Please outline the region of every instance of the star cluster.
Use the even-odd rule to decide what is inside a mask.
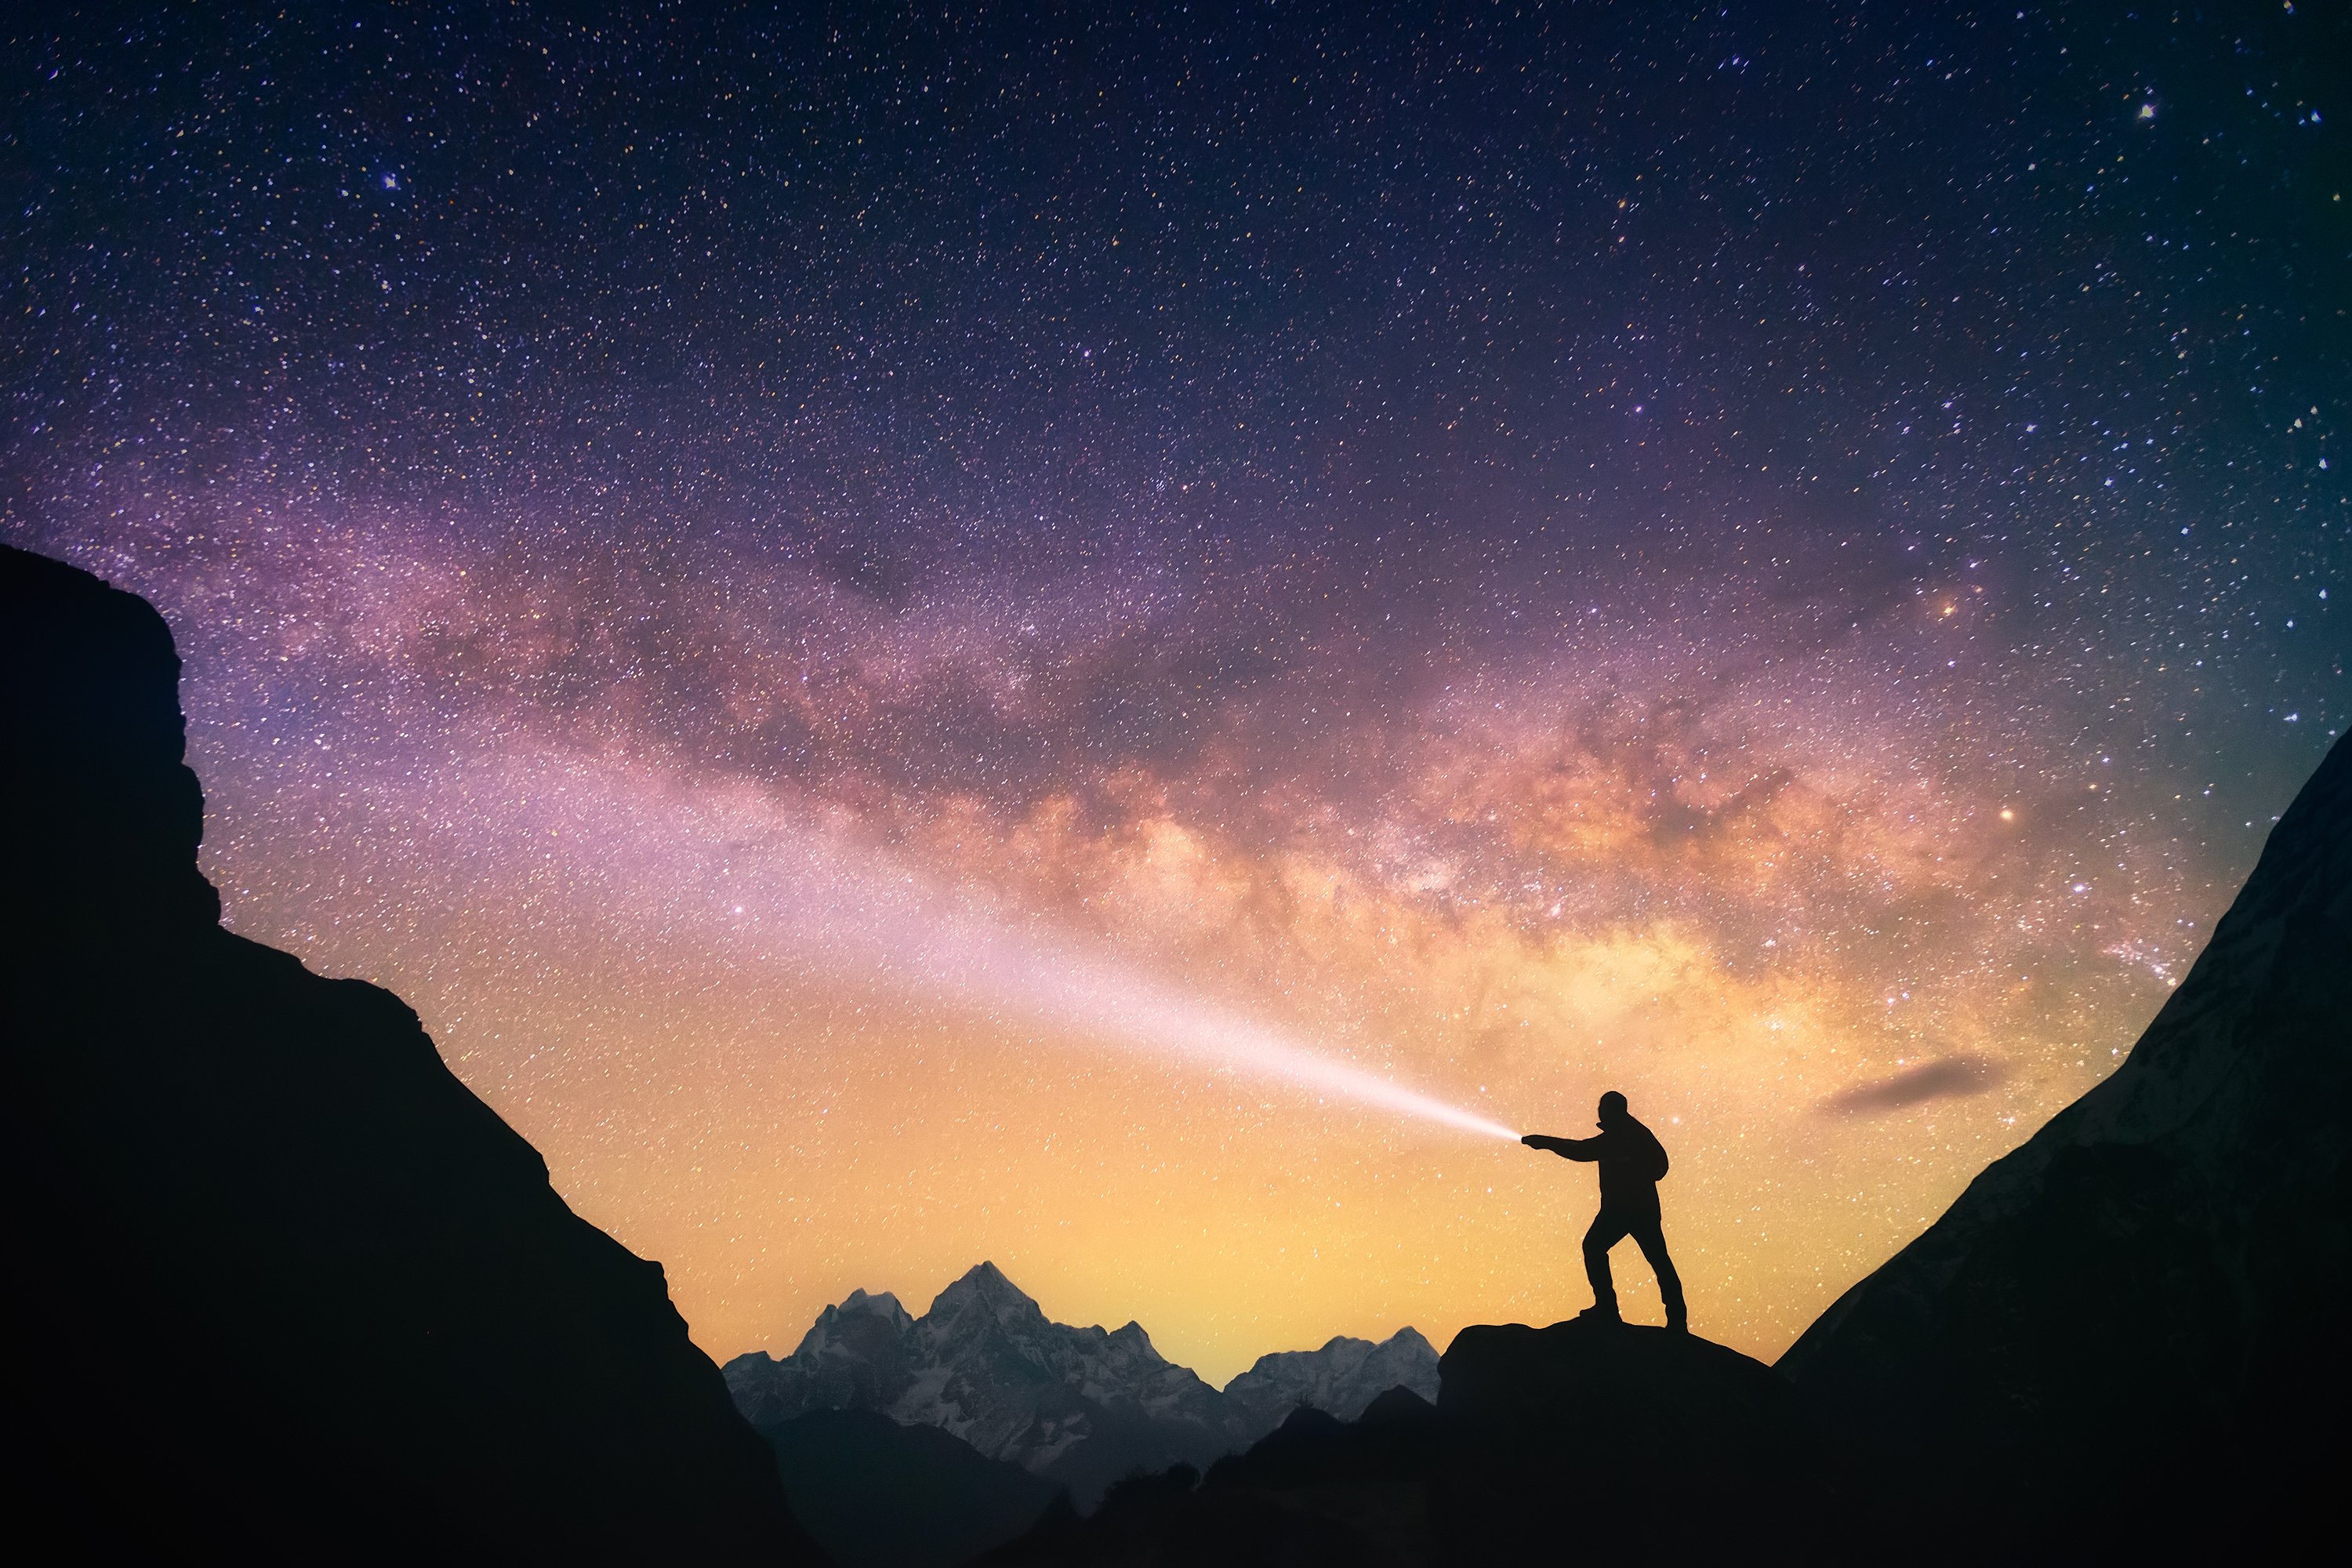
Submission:
[[[781,1347],[854,1286],[922,1295],[988,1256],[1065,1320],[1146,1322],[1165,1352],[1222,1380],[1264,1350],[1573,1310],[1590,1177],[1550,1160],[1111,1031],[1052,976],[1261,1028],[1507,1126],[1574,1134],[1617,1087],[1673,1151],[1667,1223],[1701,1332],[1768,1357],[2000,1153],[2110,1069],[2181,975],[2344,715],[2347,244],[2341,9],[1703,7],[1163,8],[1093,17],[677,7],[639,14],[522,5],[110,9],[12,24],[1,533],[151,596],[179,636],[214,876],[236,929],[401,992],[464,1079],[537,1143],[571,1203],[667,1270],[706,1348]]]

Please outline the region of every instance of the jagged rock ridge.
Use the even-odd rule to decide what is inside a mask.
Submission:
[[[777,1563],[817,1560],[787,1510],[768,1449],[733,1410],[721,1378],[669,1302],[661,1271],[567,1211],[536,1152],[449,1073],[409,1008],[374,985],[311,975],[296,959],[221,930],[217,897],[195,867],[204,801],[184,753],[173,638],[152,606],[64,564],[0,545],[0,731],[11,749],[0,776],[0,963],[13,1074],[3,1137],[19,1209],[17,1324],[28,1354],[11,1390],[11,1417],[23,1451],[16,1528],[27,1538],[72,1541],[77,1555],[355,1561],[489,1558]]]

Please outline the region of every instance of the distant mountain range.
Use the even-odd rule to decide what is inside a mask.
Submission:
[[[992,1263],[982,1262],[940,1293],[924,1317],[912,1318],[893,1294],[860,1291],[824,1310],[791,1355],[780,1360],[757,1351],[730,1361],[723,1371],[739,1411],[763,1430],[820,1410],[871,1410],[906,1425],[939,1427],[979,1451],[1067,1487],[1083,1508],[1122,1475],[1186,1462],[1202,1468],[1263,1437],[1302,1404],[1351,1421],[1384,1391],[1400,1385],[1433,1400],[1438,1388],[1438,1354],[1421,1334],[1407,1327],[1381,1343],[1340,1336],[1318,1350],[1267,1355],[1221,1392],[1159,1354],[1142,1326],[1132,1321],[1115,1331],[1055,1323]]]

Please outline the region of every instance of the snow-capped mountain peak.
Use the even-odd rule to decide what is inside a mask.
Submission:
[[[914,1321],[893,1294],[887,1292],[873,1295],[858,1289],[837,1306],[826,1308],[802,1340],[795,1355],[822,1355],[836,1342],[854,1344],[865,1350],[902,1338]]]
[[[761,1351],[734,1358],[724,1370],[738,1406],[756,1426],[781,1422],[817,1409],[862,1408],[950,1432],[986,1454],[1069,1482],[1083,1500],[1131,1468],[1160,1468],[1181,1459],[1201,1466],[1264,1435],[1303,1402],[1350,1419],[1381,1392],[1402,1384],[1430,1398],[1436,1391],[1436,1352],[1411,1328],[1383,1342],[1336,1338],[1320,1350],[1265,1358],[1223,1394],[1160,1354],[1139,1322],[1130,1321],[1114,1331],[1055,1323],[992,1263],[982,1262],[941,1290],[921,1318],[910,1318],[893,1294],[858,1291],[821,1313],[791,1356],[778,1360]]]
[[[1353,1420],[1381,1394],[1402,1385],[1433,1402],[1438,1389],[1438,1353],[1424,1337],[1408,1325],[1381,1343],[1343,1336],[1334,1337],[1318,1351],[1269,1353],[1226,1385],[1225,1397],[1243,1408],[1253,1420],[1269,1426],[1279,1424],[1294,1407],[1307,1405],[1344,1420]]]

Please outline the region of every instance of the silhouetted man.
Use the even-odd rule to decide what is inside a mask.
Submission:
[[[1582,1314],[1617,1321],[1620,1316],[1608,1255],[1611,1247],[1631,1235],[1654,1270],[1672,1331],[1687,1331],[1687,1311],[1680,1282],[1664,1242],[1656,1183],[1667,1173],[1668,1160],[1663,1146],[1650,1130],[1631,1116],[1624,1095],[1610,1090],[1598,1104],[1599,1136],[1579,1140],[1528,1133],[1520,1141],[1528,1147],[1549,1151],[1570,1160],[1598,1163],[1601,1204],[1581,1246],[1595,1303]]]

